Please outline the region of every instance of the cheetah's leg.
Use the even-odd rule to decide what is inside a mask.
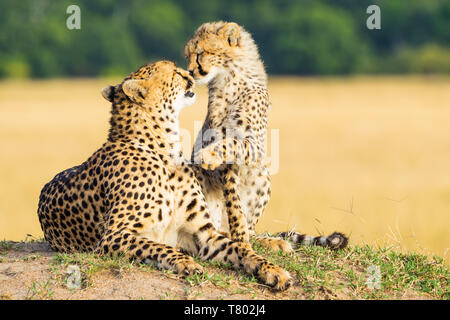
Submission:
[[[232,240],[240,241],[248,243],[250,238],[249,231],[247,224],[247,220],[242,210],[240,202],[240,198],[237,191],[238,179],[239,179],[238,174],[235,170],[231,164],[226,170],[224,174],[224,195],[227,215],[229,224],[230,234]]]
[[[160,268],[171,269],[184,276],[203,273],[203,268],[195,262],[193,258],[168,245],[163,244],[152,241],[145,237],[140,236],[131,230],[124,228],[114,232],[110,229],[100,241],[95,251],[98,253],[114,255],[123,254],[126,258],[133,259],[147,263],[154,262]]]
[[[187,247],[186,250],[199,257],[204,260],[213,260],[231,264],[235,268],[242,268],[247,272],[254,275],[265,284],[277,290],[286,290],[292,283],[292,279],[289,273],[285,270],[268,261],[254,252],[249,243],[238,241],[234,241],[222,235],[216,230],[208,219],[200,218],[195,218],[182,228],[182,233],[191,235],[193,245]]]
[[[255,236],[255,227],[265,208],[270,198],[271,191],[270,186],[270,180],[269,176],[263,175],[254,182],[259,185],[257,193],[253,189],[249,203],[242,203],[239,200],[237,204],[241,207],[237,211],[234,206],[228,213],[229,220],[231,216],[235,221],[237,216],[242,216],[244,221],[238,220],[236,221],[233,227],[231,221],[229,221],[230,230],[240,230],[242,225],[248,226],[248,234],[252,237],[254,241],[258,243],[262,246],[270,249],[276,251],[280,250],[289,253],[293,252],[293,249],[290,243],[279,237]],[[230,179],[237,179],[237,173],[231,173],[227,172],[226,181],[230,181]],[[236,184],[228,184],[229,189],[235,188]],[[244,210],[248,214],[244,215]],[[230,201],[233,199],[227,199]]]
[[[265,284],[272,287],[276,290],[286,290],[292,283],[292,279],[289,273],[285,270],[268,261],[264,258],[256,254],[248,243],[233,241],[220,235],[216,232],[211,232],[198,237],[200,240],[200,248],[199,255],[202,259],[215,260],[226,263],[230,263],[236,268],[243,267],[246,272],[254,275]]]
[[[245,242],[249,242],[250,233],[254,233],[255,218],[251,218],[251,230],[248,226],[246,217],[242,209],[239,196],[237,190],[238,180],[239,178],[237,173],[231,165],[225,172],[224,191],[224,195],[226,204],[227,216],[228,216],[231,239]],[[255,237],[254,239],[261,245],[275,251],[281,250],[289,253],[294,251],[290,243],[279,237]],[[254,209],[262,211],[256,217],[260,217],[265,207],[261,206],[260,209],[256,208]]]

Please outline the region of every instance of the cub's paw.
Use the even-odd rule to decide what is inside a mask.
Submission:
[[[280,250],[286,253],[290,253],[294,252],[294,251],[290,243],[282,239],[278,238],[258,237],[254,239],[262,246],[265,247],[274,251],[280,251]]]
[[[223,164],[224,162],[220,152],[218,150],[218,146],[214,145],[216,144],[212,144],[202,149],[195,155],[194,160],[195,163],[200,165],[203,169],[210,170],[214,170]]]
[[[196,274],[203,274],[204,272],[203,267],[197,263],[192,259],[188,259],[188,260],[181,261],[176,263],[174,268],[176,272],[180,275],[184,277],[189,276]]]
[[[211,148],[208,148],[203,150],[201,155],[202,161],[201,165],[203,169],[210,170],[214,170],[223,164],[223,162],[222,158],[219,154],[218,152]]]

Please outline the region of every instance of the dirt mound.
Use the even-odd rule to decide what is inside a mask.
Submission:
[[[232,279],[234,270],[225,270],[226,275],[218,275],[222,272],[219,268],[209,267],[207,271],[211,280],[201,279],[188,281],[175,274],[154,269],[141,270],[138,266],[123,268],[106,267],[91,275],[86,279],[87,275],[82,272],[83,283],[79,289],[69,289],[68,280],[71,275],[67,273],[67,265],[56,260],[57,253],[52,251],[46,242],[29,243],[17,242],[10,242],[9,247],[0,257],[0,299],[148,299],[152,300],[169,299],[282,299],[302,298],[289,292],[275,293],[268,288],[257,283],[250,283],[245,286]],[[221,281],[221,277],[229,278]]]
[[[276,300],[319,299],[449,299],[448,281],[449,271],[442,261],[431,260],[424,256],[397,253],[388,249],[376,250],[370,247],[352,247],[337,251],[333,251],[317,247],[301,247],[293,255],[264,251],[260,248],[256,248],[257,252],[289,271],[295,280],[295,284],[286,291],[276,292],[261,284],[252,276],[218,263],[198,261],[204,266],[205,274],[183,278],[170,271],[162,271],[153,266],[144,265],[118,257],[114,258],[97,256],[91,253],[63,254],[53,252],[46,242],[23,242],[1,241],[0,246],[0,299],[99,299],[109,299],[190,300],[239,300],[243,299]],[[373,267],[374,262],[378,263],[381,272],[379,282],[375,289],[367,285],[368,274],[367,270]]]

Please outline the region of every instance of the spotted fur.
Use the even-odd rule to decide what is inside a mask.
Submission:
[[[192,103],[194,99],[192,88],[194,80],[187,71],[178,68],[171,62],[163,61],[142,67],[125,79],[121,84],[103,89],[102,94],[112,105],[109,134],[106,143],[81,165],[65,170],[44,186],[40,196],[38,215],[45,238],[54,250],[62,252],[89,251],[111,255],[121,254],[136,260],[155,263],[162,268],[170,268],[183,275],[189,275],[203,272],[202,268],[191,256],[196,256],[205,260],[215,260],[230,264],[257,276],[262,282],[279,290],[287,289],[292,281],[289,273],[256,254],[248,244],[231,240],[216,229],[194,169],[180,157],[180,143],[178,113],[184,105]]]

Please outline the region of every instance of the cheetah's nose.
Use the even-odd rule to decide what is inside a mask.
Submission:
[[[194,77],[194,71],[193,70],[189,70],[189,74],[193,77]]]

